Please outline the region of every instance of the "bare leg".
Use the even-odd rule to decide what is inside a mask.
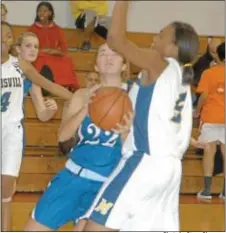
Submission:
[[[74,230],[76,232],[82,232],[84,229],[87,223],[87,220],[83,219],[84,220],[79,220],[79,222],[75,225]]]
[[[54,230],[52,229],[51,229],[39,223],[31,218],[30,218],[27,223],[24,230],[26,232],[49,232]]]
[[[119,230],[117,230],[108,228],[104,226],[98,224],[90,220],[89,219],[83,231],[86,232],[92,232],[90,231],[99,232],[115,232]]]
[[[205,149],[204,151],[203,164],[203,168],[204,176],[211,176],[212,178],[214,163],[214,158],[216,151],[216,146],[217,146],[216,142],[209,142],[211,143],[207,143],[209,144],[209,148]]]
[[[206,199],[210,199],[212,198],[211,193],[212,178],[214,163],[214,159],[216,151],[216,146],[217,146],[216,142],[211,142],[207,144],[209,145],[209,147],[204,149],[203,165],[204,181],[204,189],[200,192],[198,193],[198,197]]]
[[[1,175],[2,187],[1,186],[2,194],[2,214],[1,218],[2,224],[1,230],[4,231],[12,231],[12,198],[15,192],[15,188],[16,182],[17,177],[10,176],[6,175]]]
[[[223,160],[223,167],[224,165],[223,171],[225,175],[225,144],[220,143],[222,144],[220,146]]]
[[[223,171],[225,176],[225,144],[221,143],[220,147],[221,147],[222,156],[223,160]],[[222,190],[222,194],[225,198],[225,179],[224,177],[224,182]]]

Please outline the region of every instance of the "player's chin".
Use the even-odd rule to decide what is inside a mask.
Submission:
[[[26,60],[29,62],[34,62],[37,58],[37,56],[28,56],[28,58]]]

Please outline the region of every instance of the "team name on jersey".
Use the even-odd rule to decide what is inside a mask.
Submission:
[[[14,87],[22,87],[21,78],[22,77],[9,77],[1,79],[1,88],[6,88],[11,87],[9,88]]]

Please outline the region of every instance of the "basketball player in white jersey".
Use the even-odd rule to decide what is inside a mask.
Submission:
[[[181,160],[189,144],[192,127],[192,107],[190,86],[193,76],[192,63],[197,56],[199,44],[198,36],[192,26],[181,22],[174,22],[163,28],[153,41],[151,49],[145,50],[138,47],[126,38],[126,21],[129,1],[116,1],[113,12],[112,22],[108,37],[108,44],[132,63],[143,69],[147,70],[148,76],[138,79],[131,89],[130,94],[135,112],[132,128],[124,144],[123,153],[128,158],[124,166],[120,171],[116,169],[95,201],[90,211],[89,220],[84,231],[179,231],[179,218],[178,214],[179,204],[179,192],[181,180]],[[123,131],[127,129],[119,126],[118,131]]]
[[[1,22],[2,29],[1,40],[2,38],[1,51],[2,66],[1,85],[1,106],[2,128],[2,146],[1,150],[2,162],[2,170],[1,174],[2,188],[2,231],[11,231],[11,202],[15,189],[16,179],[18,176],[21,163],[23,151],[23,128],[21,122],[24,116],[23,111],[24,85],[24,75],[34,83],[48,90],[58,96],[67,100],[71,98],[72,93],[60,86],[50,82],[37,72],[31,64],[23,60],[12,57],[9,53],[13,40],[11,26],[5,22]]]

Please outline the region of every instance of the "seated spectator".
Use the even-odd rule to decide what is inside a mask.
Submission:
[[[84,37],[81,48],[83,50],[88,50],[92,47],[90,41],[93,34],[94,33],[96,33],[103,38],[106,39],[111,17],[107,16],[108,12],[108,5],[107,1],[70,1],[71,5],[72,13],[75,20],[75,24],[77,28],[84,30]]]
[[[1,21],[6,21],[7,12],[8,12],[5,4],[1,3]]]
[[[89,88],[94,87],[92,86],[96,85],[100,83],[100,78],[97,72],[89,72],[88,74],[87,72],[86,79],[86,87]]]
[[[67,87],[71,90],[77,89],[77,82],[72,61],[69,57],[66,56],[67,51],[67,47],[62,29],[54,22],[54,11],[53,7],[50,2],[45,2],[43,1],[38,4],[36,11],[36,16],[34,24],[27,30],[36,34],[39,40],[40,52],[38,57],[34,65],[38,71],[50,80],[65,87]],[[47,94],[44,92],[45,96]]]
[[[195,118],[201,115],[201,134],[199,140],[203,141],[208,142],[208,148],[204,149],[203,165],[204,177],[204,189],[197,194],[198,198],[208,199],[212,199],[211,192],[211,186],[213,173],[214,163],[214,157],[216,153],[217,144],[220,144],[221,151],[223,160],[224,161],[225,132],[224,117],[224,91],[225,83],[224,79],[225,73],[225,43],[223,43],[217,47],[217,55],[216,60],[218,63],[217,65],[203,72],[200,82],[196,91],[201,94],[197,107],[194,113]],[[224,187],[220,197],[225,199],[225,192]]]

